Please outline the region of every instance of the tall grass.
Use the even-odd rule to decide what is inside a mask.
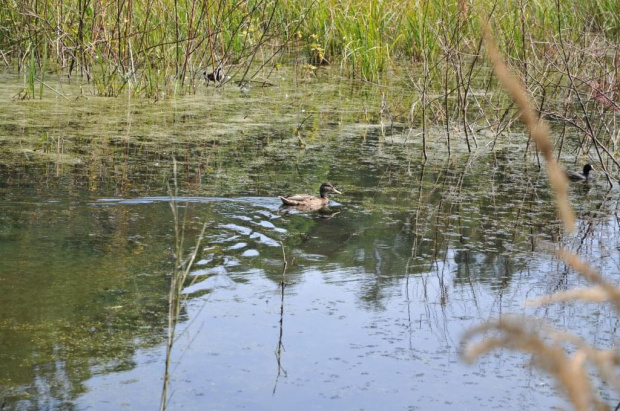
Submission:
[[[301,25],[301,31],[305,37],[314,35],[321,39],[328,59],[346,62],[343,66],[348,73],[370,80],[377,80],[394,59],[416,61],[440,58],[447,39],[458,45],[461,52],[472,52],[476,50],[481,34],[476,16],[472,15],[473,3],[465,0],[393,1],[389,2],[374,0],[366,2],[355,0],[325,0],[314,2],[295,2],[295,7],[290,6],[292,2],[284,3],[284,19],[293,20],[300,18],[299,11],[312,4],[311,12]],[[618,41],[620,4],[607,1],[593,2],[574,2],[557,13],[555,0],[545,0],[534,2],[512,2],[499,2],[495,0],[484,0],[475,3],[477,12],[483,16],[492,15],[490,24],[498,36],[499,47],[512,58],[522,59],[526,50],[531,47],[540,48],[551,36],[557,19],[564,21],[567,26],[585,28],[586,31],[602,33],[613,41]],[[573,30],[568,34],[571,41],[576,42],[583,38],[583,30]]]
[[[256,53],[258,48],[282,41],[274,36],[268,16],[278,8],[278,1],[257,0],[252,2],[220,0],[215,2],[165,0],[104,2],[88,0],[55,2],[20,0],[16,1],[2,0],[0,4],[0,50],[20,69],[35,62],[38,73],[47,69],[71,76],[78,75],[93,83],[98,94],[109,96],[117,95],[126,88],[138,95],[152,96],[155,91],[171,91],[176,87],[183,92],[191,91],[203,71],[215,68],[222,62],[232,65],[241,64]]]
[[[128,85],[145,94],[174,80],[189,90],[201,68],[216,68],[219,62],[238,64],[252,58],[263,47],[272,49],[295,38],[304,45],[318,44],[327,60],[340,62],[344,72],[351,76],[376,81],[398,61],[432,61],[431,66],[445,57],[446,47],[456,52],[470,54],[476,51],[481,34],[477,19],[472,16],[473,2],[465,0],[364,1],[354,0],[218,0],[214,2],[166,0],[103,2],[99,0],[62,1],[0,0],[0,49],[21,68],[32,50],[41,70],[46,50],[50,58],[49,68],[73,75],[79,74],[90,80],[99,79],[97,91],[113,96]],[[620,3],[611,0],[577,1],[566,7],[557,7],[555,0],[504,2],[482,0],[476,3],[476,10],[483,16],[491,15],[490,24],[497,35],[498,45],[510,58],[520,61],[524,70],[530,53],[542,53],[554,36],[557,21],[579,30],[565,30],[563,36],[567,42],[578,44],[584,40],[584,33],[597,33],[613,43],[620,37]]]

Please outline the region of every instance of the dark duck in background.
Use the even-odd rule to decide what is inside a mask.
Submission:
[[[576,172],[570,171],[566,171],[567,178],[571,181],[574,182],[588,181],[590,176],[590,172],[594,169],[592,165],[590,164],[586,164],[583,168],[583,173],[581,174]]]

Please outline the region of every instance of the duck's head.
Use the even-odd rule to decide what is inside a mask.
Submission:
[[[321,197],[323,197],[328,193],[332,192],[338,194],[343,194],[337,190],[331,183],[325,182],[327,183],[323,183],[320,187],[320,193]]]
[[[586,164],[583,169],[583,175],[587,177],[590,172],[594,170],[594,167],[590,164]]]

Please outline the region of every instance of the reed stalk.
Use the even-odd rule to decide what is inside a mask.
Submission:
[[[175,245],[174,250],[174,265],[170,281],[168,297],[168,315],[167,336],[165,366],[160,404],[160,410],[163,411],[167,410],[169,399],[169,390],[171,374],[171,362],[177,327],[181,310],[181,305],[184,299],[182,292],[191,269],[200,249],[200,245],[206,229],[206,223],[203,225],[192,252],[186,258],[184,254],[185,225],[186,223],[184,212],[182,222],[179,213],[180,208],[177,204],[176,199],[178,196],[177,173],[177,164],[176,159],[173,159],[173,190],[169,186],[170,204],[173,217]]]
[[[283,372],[286,377],[287,373],[286,371],[282,366],[282,352],[284,348],[283,342],[284,328],[285,288],[286,286],[286,272],[288,265],[286,254],[283,243],[280,242],[283,256],[283,262],[282,277],[280,283],[280,291],[281,302],[280,311],[278,344],[275,353],[277,364],[277,373],[272,394],[275,394],[280,376]]]

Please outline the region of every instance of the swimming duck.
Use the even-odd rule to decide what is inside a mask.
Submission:
[[[589,175],[590,171],[594,170],[593,166],[590,164],[586,164],[583,168],[583,172],[582,174],[575,172],[570,171],[566,171],[567,178],[571,181],[576,182],[585,181],[589,180]]]
[[[320,198],[309,194],[297,194],[290,196],[279,196],[284,206],[290,206],[303,207],[304,209],[317,210],[326,206],[329,202],[327,195],[327,193],[332,192],[337,194],[341,194],[331,183],[323,183],[320,187]]]

